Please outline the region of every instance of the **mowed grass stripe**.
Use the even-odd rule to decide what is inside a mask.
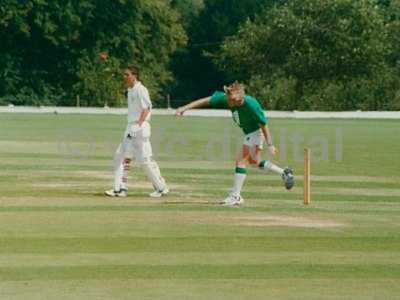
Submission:
[[[30,177],[35,174],[35,178],[30,178],[32,181],[36,178],[47,177],[55,178],[74,177],[82,178],[82,177],[95,179],[108,177],[112,176],[112,169],[100,171],[87,170],[83,170],[61,172],[48,170],[37,170],[34,172],[24,172],[20,170],[9,170],[0,174],[0,178],[4,176],[9,177],[21,176]],[[234,170],[228,167],[219,169],[215,172],[211,168],[207,173],[202,169],[186,169],[183,165],[180,169],[165,167],[165,162],[159,162],[164,175],[172,179],[193,179],[215,181],[215,176],[219,174],[218,178],[232,178]],[[338,183],[364,183],[368,184],[383,183],[396,184],[399,186],[400,177],[388,176],[357,176],[347,175],[339,176],[331,175],[323,176],[311,175],[312,182],[317,183],[321,182]],[[275,174],[269,172],[267,173],[249,169],[249,180],[254,181],[281,182],[281,178]],[[140,172],[135,164],[130,174],[130,178],[136,178]],[[303,181],[302,169],[295,170],[296,180]],[[16,162],[16,166],[20,165],[20,160]],[[68,159],[61,161],[67,163]],[[71,160],[76,163],[76,158]],[[176,163],[181,166],[181,161]],[[197,162],[203,164],[208,162]],[[111,162],[109,162],[110,166],[111,169]]]
[[[2,157],[12,159],[16,159],[29,163],[35,161],[42,160],[49,163],[54,162],[58,160],[62,162],[67,160],[80,159],[83,157],[88,158],[91,160],[96,160],[109,161],[112,154],[108,155],[94,155],[88,152],[93,149],[88,149],[88,145],[84,143],[79,152],[79,144],[75,145],[77,148],[73,149],[68,153],[66,149],[58,149],[58,153],[51,152],[47,153],[17,152],[2,152]],[[60,147],[61,146],[56,144],[54,148]],[[75,153],[72,152],[75,151]]]
[[[21,192],[25,190],[32,190],[35,192],[61,191],[66,190],[80,191],[79,190],[85,191],[89,188],[94,190],[97,189],[102,192],[102,190],[109,186],[112,179],[112,175],[106,176],[102,175],[102,178],[95,178],[81,175],[81,180],[76,177],[60,177],[56,178],[52,177],[39,176],[30,181],[28,186],[25,182],[23,173],[21,176],[14,176],[8,181],[9,176],[0,176],[0,187],[2,182],[7,183],[2,189],[3,194],[7,196],[7,193],[15,193],[14,183],[22,184],[26,187]],[[400,197],[400,190],[396,184],[390,183],[379,183],[374,184],[351,182],[327,182],[320,182],[312,183],[312,193],[315,195],[341,195],[345,196],[349,195],[374,196],[389,196]],[[212,192],[225,192],[232,185],[232,178],[220,178],[217,180],[210,178],[205,180],[185,179],[181,177],[167,181],[173,187],[177,185],[172,191],[181,192],[193,191],[193,192],[206,190]],[[271,193],[280,193],[285,192],[282,181],[270,181],[258,179],[248,180],[244,189],[244,193],[258,192]],[[151,185],[142,177],[134,176],[130,181],[130,189],[134,191],[139,191],[143,190],[143,186],[148,189]],[[295,188],[286,194],[302,194],[302,182],[300,179],[296,184]]]
[[[100,204],[106,200],[115,202],[116,205],[129,202],[133,204],[142,204],[143,201],[149,201],[148,193],[152,189],[141,189],[129,190],[129,196],[123,200],[117,199],[110,199],[105,197],[103,190],[90,188],[90,190],[46,190],[46,199],[49,199],[49,204],[57,204],[59,199],[64,199],[68,198],[73,203],[77,200],[84,205],[89,200],[92,202],[98,200]],[[226,197],[227,191],[213,191],[201,190],[194,192],[172,190],[170,194],[162,199],[162,203],[179,204],[191,205],[200,201],[203,204],[215,205]],[[346,202],[359,203],[372,203],[376,204],[381,203],[399,203],[399,196],[352,195],[320,194],[312,194],[312,202],[310,208],[315,203],[321,202],[340,203],[345,204]],[[264,201],[266,206],[270,206],[269,201],[293,201],[293,205],[297,206],[302,204],[302,198],[300,194],[287,192],[269,192],[267,193],[253,192],[245,190],[242,194],[246,201],[246,205],[251,204],[251,200]],[[12,191],[6,192],[2,191],[0,198],[0,202],[13,203],[18,204],[20,199],[25,199],[29,198],[33,203],[43,200],[43,191],[33,191],[19,190],[18,193]],[[346,210],[346,205],[341,208]],[[61,201],[65,204],[65,199]]]
[[[314,188],[354,188],[361,189],[359,188],[368,189],[399,189],[399,183],[389,182],[377,182],[373,183],[369,182],[358,182],[352,181],[348,182],[344,181],[311,181]],[[170,180],[168,182],[178,182],[181,184],[194,184],[200,186],[214,187],[227,186],[232,186],[233,176],[222,176],[217,179],[215,177],[199,178],[185,176],[184,175],[172,177],[165,173],[165,178]],[[258,187],[262,188],[267,187],[282,187],[283,183],[279,175],[275,178],[269,178],[255,177],[254,179],[250,173],[246,181],[246,188],[252,187]],[[296,177],[296,186],[301,187],[303,184],[303,180]]]
[[[57,266],[61,267],[72,266],[97,266],[106,264],[111,265],[190,265],[195,264],[202,265],[234,265],[238,263],[250,265],[259,264],[308,264],[315,263],[324,265],[337,264],[343,265],[350,264],[370,265],[383,264],[389,264],[400,265],[400,256],[398,252],[372,252],[366,253],[359,251],[327,252],[310,251],[306,253],[302,252],[287,252],[283,251],[273,252],[187,252],[183,253],[179,252],[160,252],[156,253],[152,252],[116,253],[86,253],[54,254],[0,254],[0,267],[44,267]]]
[[[31,186],[38,184],[54,184],[62,185],[66,188],[70,187],[81,186],[86,184],[103,186],[112,180],[112,173],[110,169],[109,175],[100,175],[91,177],[90,175],[75,175],[70,172],[64,172],[62,176],[57,171],[56,175],[44,174],[35,174],[23,172],[8,174],[4,174],[0,175],[0,184],[5,183],[6,187],[13,183],[20,184],[25,181],[29,181]],[[199,188],[205,187],[214,189],[217,188],[232,186],[233,176],[220,176],[217,180],[213,177],[201,178],[190,177],[189,174],[182,173],[180,176],[173,176],[163,173],[169,184],[189,185]],[[312,181],[312,187],[321,189],[326,188],[337,188],[342,189],[344,188],[368,190],[384,189],[388,190],[390,189],[394,190],[399,189],[399,184],[391,182],[358,182],[352,181],[348,182],[342,181],[330,181]],[[253,178],[250,176],[246,182],[246,189],[254,189],[252,188],[263,189],[273,187],[281,188],[283,184],[282,180],[277,177],[276,179],[257,177]],[[128,186],[138,180],[142,181],[146,181],[145,177],[136,175],[129,178]],[[303,181],[296,178],[296,186],[301,188]]]
[[[112,172],[110,167],[109,172],[105,174],[101,173],[96,177],[85,174],[69,176],[68,172],[62,172],[57,175],[45,175],[41,172],[37,174],[33,172],[10,175],[4,174],[0,175],[0,185],[4,191],[15,189],[13,183],[20,185],[25,186],[25,189],[58,189],[83,188],[88,185],[95,187],[102,188],[112,182]],[[321,181],[319,182],[312,182],[312,188],[314,193],[337,193],[345,195],[350,194],[364,194],[389,195],[400,196],[400,189],[398,184],[381,182],[375,184],[354,182],[337,182]],[[164,174],[170,186],[175,187],[176,191],[199,190],[226,190],[230,188],[233,180],[231,176],[224,176],[217,179],[213,178],[202,179],[186,178],[184,174],[172,180]],[[281,179],[273,180],[249,177],[244,188],[245,191],[252,191],[277,192],[286,191],[283,183]],[[140,173],[139,175],[131,176],[128,182],[128,188],[135,189],[144,186],[151,186],[144,174]],[[300,193],[302,189],[303,181],[298,179],[294,188],[290,193]]]
[[[46,193],[49,196],[67,196],[69,194],[77,193],[81,196],[89,195],[93,196],[98,195],[104,195],[103,190],[110,188],[111,182],[109,185],[103,184],[104,185],[92,184],[79,183],[66,186],[55,184],[46,184],[38,186],[34,184],[30,185],[31,194],[23,190],[16,195],[23,196],[29,196]],[[271,186],[264,188],[255,188],[243,191],[243,196],[247,198],[264,199],[273,198],[270,196],[276,196],[283,199],[301,199],[303,193],[301,189],[297,189],[289,192],[285,191],[283,187],[272,188]],[[201,193],[200,197],[208,197],[213,195],[226,197],[229,190],[227,187],[217,187],[219,188],[208,187],[196,188],[182,187],[171,190],[170,196],[181,197],[195,195]],[[377,198],[384,197],[394,197],[398,200],[400,196],[400,189],[354,189],[352,195],[363,196],[372,196]],[[338,199],[342,196],[346,197],[353,191],[351,189],[317,188],[313,188],[312,195],[316,196],[320,195],[321,198],[335,195]],[[137,187],[129,189],[129,196],[140,196],[144,193],[149,194],[153,189],[146,184],[146,187]],[[2,196],[6,197],[15,195],[15,189],[12,187],[2,189]]]
[[[248,265],[244,264],[232,265],[176,265],[172,266],[164,265],[129,265],[125,266],[117,265],[91,266],[55,267],[28,267],[0,268],[0,281],[7,281],[36,280],[70,280],[79,279],[83,280],[98,279],[130,279],[134,278],[141,279],[258,279],[310,278],[311,279],[334,278],[400,278],[400,265],[387,264],[367,265],[339,265],[333,264],[329,265],[307,264],[266,264]]]
[[[97,178],[107,176],[111,176],[112,160],[102,161],[100,165],[101,167],[105,166],[110,167],[100,170],[92,170],[84,168],[89,165],[81,163],[92,161],[86,157],[76,157],[74,158],[63,158],[59,160],[46,159],[40,160],[29,160],[30,165],[38,165],[55,167],[60,166],[79,165],[80,163],[81,168],[77,170],[67,170],[61,174],[57,170],[41,169],[37,169],[32,172],[27,172],[18,168],[21,164],[21,159],[17,160],[13,163],[9,160],[0,163],[1,167],[10,167],[6,172],[2,172],[1,176],[7,176],[12,177],[18,175],[32,175],[57,177],[65,174],[72,177],[82,177],[82,173],[89,178]],[[164,175],[172,180],[177,179],[196,180],[200,181],[215,180],[216,175],[222,179],[228,179],[233,177],[235,168],[229,167],[218,169],[187,169],[182,164],[181,168],[174,168],[164,167],[165,162],[159,163]],[[315,184],[326,182],[333,183],[363,183],[372,185],[381,183],[394,184],[398,184],[400,177],[388,176],[390,177],[380,176],[357,176],[345,175],[341,176],[327,175],[312,175],[311,178]],[[266,172],[251,168],[249,168],[249,181],[255,181],[280,182],[281,180],[279,176],[270,172]],[[130,176],[133,178],[143,173],[134,163]],[[295,171],[295,176],[298,181],[303,181],[302,168]],[[95,160],[92,162],[99,164],[99,161]],[[202,164],[208,161],[196,162]],[[176,162],[177,165],[181,165],[181,162]],[[23,162],[25,166],[28,164]],[[89,166],[93,166],[91,163]]]
[[[146,205],[142,203],[138,203],[134,205],[60,205],[54,206],[50,204],[46,206],[27,206],[23,205],[17,206],[0,206],[0,213],[9,212],[39,212],[60,212],[99,212],[108,211],[113,212],[117,211],[128,212],[161,212],[165,211],[188,212],[228,212],[237,213],[236,211],[232,211],[232,208],[220,206],[218,202],[212,203],[210,199],[210,203],[204,202],[204,204],[188,203],[186,204],[178,202],[174,203],[153,203],[153,205]],[[266,207],[262,206],[257,203],[252,203],[240,209],[240,212],[269,212],[294,213],[304,211],[302,207],[294,207],[286,206],[278,207],[276,202],[273,207]],[[356,214],[379,215],[389,215],[398,216],[400,213],[400,209],[386,208],[378,208],[374,211],[371,211],[371,208],[366,208],[361,207],[357,208],[340,208],[340,213],[345,214]],[[327,208],[310,207],[306,208],[308,212],[327,213]],[[330,213],[339,209],[331,208]]]
[[[218,251],[225,252],[235,252],[239,251],[256,252],[263,251],[267,252],[286,251],[300,252],[319,251],[374,251],[391,252],[400,250],[400,237],[380,237],[376,236],[362,237],[243,237],[239,236],[235,237],[188,237],[176,238],[172,237],[164,238],[147,238],[126,236],[128,237],[104,238],[95,238],[91,237],[85,238],[61,238],[57,237],[39,238],[14,238],[0,237],[0,253],[39,253],[43,254],[50,253],[116,253],[139,252],[182,252],[193,251],[214,252]]]
[[[52,164],[44,163],[40,163],[36,162],[31,164],[18,164],[2,163],[0,164],[2,171],[14,171],[16,170],[24,172],[29,171],[59,171],[63,172],[68,171],[80,171],[78,170],[103,171],[111,168],[111,164],[106,164],[100,165],[96,162],[93,162],[93,164],[89,165],[87,160],[79,159],[75,159],[77,160],[73,160],[66,162],[68,163],[62,164],[59,160]]]
[[[157,279],[150,280],[146,279],[135,279],[73,280],[63,280],[7,281],[0,284],[0,289],[4,298],[8,300],[41,300],[45,299],[82,300],[138,299],[143,300],[201,299],[236,300],[261,299],[271,299],[275,300],[286,299],[297,299],[320,300],[322,294],[324,300],[342,299],[355,300],[396,299],[396,295],[400,295],[400,280],[387,278],[353,279],[330,278],[324,279],[297,278],[291,279],[283,278],[283,279]]]

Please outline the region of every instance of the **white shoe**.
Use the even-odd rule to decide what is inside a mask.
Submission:
[[[166,187],[163,191],[159,191],[157,190],[149,194],[150,197],[155,198],[159,198],[163,196],[168,194],[169,193],[169,189]]]
[[[116,190],[113,189],[105,191],[105,195],[112,197],[127,197],[127,190],[123,189],[122,189],[118,191],[114,191]]]
[[[240,195],[238,196],[230,194],[223,202],[219,203],[224,206],[238,206],[244,204],[244,200]]]

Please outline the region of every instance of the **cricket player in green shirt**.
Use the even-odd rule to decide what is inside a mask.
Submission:
[[[222,108],[228,108],[231,110],[233,119],[238,126],[242,129],[245,134],[241,151],[236,161],[236,166],[233,186],[229,195],[221,204],[228,206],[234,206],[243,204],[244,200],[241,196],[241,190],[245,180],[247,171],[247,164],[258,167],[260,170],[271,171],[280,175],[285,185],[288,190],[294,186],[294,178],[292,169],[288,167],[283,169],[269,161],[261,160],[261,154],[264,142],[266,142],[269,151],[272,155],[276,155],[278,151],[273,144],[272,138],[268,126],[268,121],[261,106],[258,101],[254,98],[245,94],[244,88],[242,84],[236,82],[229,86],[224,86],[224,92],[215,92],[212,96],[199,99],[177,109],[175,114],[180,117],[187,110],[201,107]]]

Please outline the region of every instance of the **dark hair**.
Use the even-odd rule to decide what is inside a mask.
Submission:
[[[125,68],[128,70],[134,75],[136,76],[139,81],[139,71],[138,67],[137,67],[133,65],[129,65]]]

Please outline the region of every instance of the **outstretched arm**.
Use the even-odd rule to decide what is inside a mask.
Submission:
[[[211,97],[205,97],[207,98],[202,98],[192,102],[186,105],[182,106],[178,108],[177,109],[175,114],[178,116],[182,116],[184,112],[190,109],[198,108],[203,107],[209,106],[210,101]]]

